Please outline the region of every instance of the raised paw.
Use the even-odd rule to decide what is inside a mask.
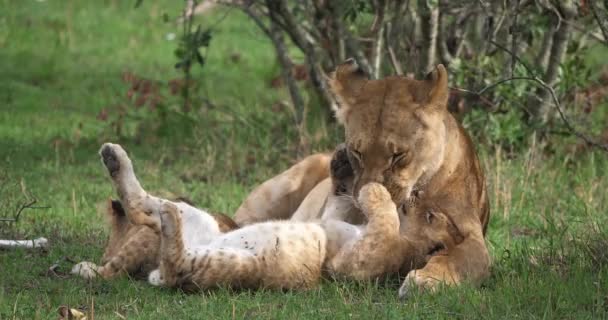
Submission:
[[[354,172],[352,167],[348,158],[348,152],[345,144],[341,144],[336,147],[330,163],[330,173],[333,179],[340,180],[350,177],[354,176]]]
[[[160,219],[161,217],[161,232],[166,236],[170,236],[174,235],[177,229],[177,225],[179,224],[178,209],[176,205],[170,202],[166,202],[161,205]]]
[[[391,196],[386,188],[381,184],[372,182],[365,185],[361,188],[359,194],[358,198],[358,202],[365,213],[369,214],[380,209],[386,209],[387,206],[394,206]]]
[[[127,155],[125,151],[120,145],[116,144],[108,143],[104,143],[99,152],[103,163],[112,177],[116,177],[120,172],[122,168],[124,170],[126,166],[130,166],[130,162]]]
[[[77,275],[85,279],[93,279],[97,277],[99,273],[99,267],[95,264],[91,262],[85,261],[83,261],[73,266],[72,270],[71,271],[72,274]]]
[[[414,270],[409,272],[399,290],[399,298],[403,299],[407,298],[410,293],[415,290],[420,290],[432,292],[436,292],[441,285],[445,283],[441,278],[431,274],[422,269]]]
[[[155,269],[150,273],[148,277],[148,281],[151,285],[156,286],[161,286],[164,284],[161,275],[160,269]]]

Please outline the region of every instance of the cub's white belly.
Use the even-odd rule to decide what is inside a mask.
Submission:
[[[176,203],[181,215],[182,229],[182,236],[185,249],[186,248],[191,248],[211,243],[215,239],[222,234],[216,221],[211,215],[204,211],[191,206],[182,202]]]

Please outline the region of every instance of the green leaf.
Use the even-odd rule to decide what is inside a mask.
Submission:
[[[143,0],[136,0],[136,2],[134,8],[136,9],[140,7],[143,2]]]
[[[200,51],[196,50],[196,52],[195,57],[197,61],[201,67],[204,66],[204,62],[205,62],[204,58],[201,54]]]

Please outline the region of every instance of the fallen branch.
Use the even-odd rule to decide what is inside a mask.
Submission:
[[[18,248],[31,249],[41,248],[44,249],[48,248],[48,240],[43,237],[32,240],[0,240],[0,249],[14,249]]]

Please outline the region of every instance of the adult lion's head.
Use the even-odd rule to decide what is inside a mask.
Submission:
[[[336,117],[345,127],[348,157],[355,172],[354,188],[353,193],[356,199],[361,187],[370,182],[377,182],[386,186],[395,202],[401,204],[409,199],[413,191],[420,189],[432,178],[442,165],[446,148],[447,129],[443,122],[447,113],[448,87],[447,71],[439,64],[426,80],[415,80],[402,77],[390,77],[379,80],[369,80],[352,59],[338,67],[328,80],[339,106],[336,111]]]

